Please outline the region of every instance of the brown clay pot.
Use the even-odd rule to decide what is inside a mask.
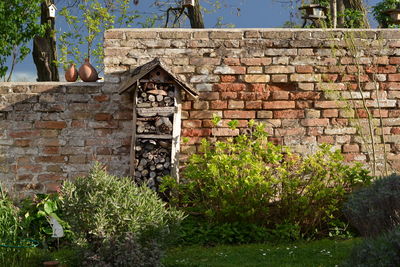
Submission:
[[[98,80],[98,74],[95,68],[90,64],[89,59],[85,59],[85,63],[79,68],[78,74],[82,81],[87,82],[94,82]]]
[[[66,81],[71,82],[75,82],[77,80],[78,76],[78,72],[75,66],[75,64],[71,64],[69,68],[67,69],[65,73],[65,77]]]

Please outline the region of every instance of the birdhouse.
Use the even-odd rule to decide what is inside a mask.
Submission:
[[[300,7],[299,10],[305,10],[305,16],[302,18],[307,19],[324,19],[327,17],[325,16],[327,8],[318,4],[310,4],[312,5],[308,5]]]
[[[57,10],[56,6],[53,4],[52,4],[48,6],[48,17],[51,18],[55,18],[56,14],[56,10]]]
[[[195,5],[195,0],[182,0],[182,6],[185,7],[191,7],[189,6],[194,7]]]
[[[395,9],[390,9],[385,11],[384,13],[390,16],[391,20],[392,23],[395,24],[400,24],[400,6],[396,6],[398,7]]]
[[[133,92],[133,110],[132,137],[130,155],[130,173],[137,183],[141,184],[145,183],[153,190],[157,191],[163,176],[170,175],[174,177],[178,180],[180,139],[181,127],[181,95],[185,94],[192,97],[198,97],[198,92],[188,84],[172,72],[160,59],[157,58],[135,69],[131,76],[125,80],[119,89],[119,93],[121,94],[129,90]]]

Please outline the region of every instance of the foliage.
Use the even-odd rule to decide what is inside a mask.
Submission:
[[[391,175],[391,176],[375,180],[369,187],[363,188],[353,193],[345,204],[344,207],[344,213],[352,225],[364,236],[376,236],[383,232],[391,230],[398,226],[400,223],[400,175]]]
[[[79,64],[86,58],[92,59],[93,63],[97,65],[97,69],[102,70],[104,54],[102,33],[106,30],[118,26],[130,26],[138,16],[134,10],[130,9],[130,0],[118,0],[114,1],[106,0],[98,0],[82,1],[71,1],[71,6],[65,6],[61,9],[60,14],[65,20],[71,29],[60,34],[59,39],[59,47],[61,54],[59,62],[66,68],[68,64],[72,63]],[[86,52],[82,53],[82,46],[86,46]]]
[[[24,199],[21,204],[20,216],[23,218],[21,223],[24,230],[24,233],[27,237],[36,239],[41,241],[43,246],[46,248],[49,246],[54,247],[56,243],[56,238],[51,238],[52,230],[47,218],[50,216],[54,217],[60,223],[64,230],[65,237],[63,237],[63,240],[71,238],[72,234],[70,227],[65,221],[60,218],[60,199],[58,194],[38,194],[33,199],[31,198]]]
[[[27,47],[27,43],[31,41],[36,35],[42,35],[44,32],[44,27],[37,23],[37,20],[40,16],[40,6],[41,0],[9,0],[5,1],[0,1],[0,17],[2,18],[0,21],[0,79],[6,75],[8,68],[6,64],[7,59],[10,55],[14,57],[15,63],[20,62],[30,53],[30,49]]]
[[[360,244],[354,248],[349,259],[342,266],[355,267],[395,267],[400,266],[400,227],[389,232],[385,233],[378,237],[374,238],[367,238]]]
[[[153,241],[144,242],[139,242],[132,233],[127,233],[126,235],[120,238],[113,238],[99,244],[98,249],[94,253],[92,252],[87,255],[85,261],[83,262],[85,266],[127,266],[150,267],[154,267],[161,266],[161,256],[163,255],[163,251],[160,246],[160,245]]]
[[[205,247],[203,246],[179,247],[175,248],[167,252],[166,256],[163,260],[165,267],[191,267],[195,266],[200,267],[210,266],[229,267],[243,266],[260,267],[270,266],[277,267],[333,266],[337,266],[349,256],[352,247],[358,242],[358,239],[341,241],[333,240],[321,240],[309,242],[299,241],[290,243],[264,244],[254,244],[227,246],[229,245]]]
[[[218,141],[213,145],[206,140],[202,140],[202,154],[196,154],[191,157],[183,173],[184,178],[182,183],[178,183],[173,179],[165,179],[164,188],[171,188],[171,203],[181,207],[190,214],[200,214],[210,222],[221,223],[231,223],[236,222],[253,224],[274,228],[279,225],[290,225],[291,229],[300,228],[302,234],[308,235],[321,234],[329,230],[328,224],[340,214],[340,209],[347,192],[355,186],[369,181],[368,171],[363,169],[360,165],[350,166],[343,163],[343,158],[339,151],[333,152],[330,146],[322,145],[318,151],[311,155],[301,157],[291,152],[289,148],[275,145],[269,142],[263,125],[250,122],[251,131],[249,135],[240,135],[234,138],[229,138],[225,141]]]
[[[364,15],[362,11],[354,9],[348,8],[346,8],[343,13],[338,15],[344,17],[345,27],[348,28],[364,28],[365,26],[363,21],[363,17]]]
[[[100,251],[102,255],[115,255],[115,258],[107,258],[108,263],[120,261],[119,255],[129,255],[135,258],[137,251],[130,252],[122,250],[134,246],[137,242],[143,247],[153,243],[162,248],[172,238],[177,226],[183,218],[183,214],[172,208],[167,209],[165,204],[146,186],[138,186],[129,178],[118,178],[110,175],[97,163],[86,177],[81,177],[71,182],[65,182],[62,188],[63,204],[63,209],[66,219],[77,236],[88,243],[93,253]],[[116,248],[122,249],[118,253],[114,252]]]
[[[384,0],[375,5],[372,9],[372,13],[374,17],[378,22],[381,28],[397,28],[400,26],[399,25],[392,23],[392,21],[389,15],[384,13],[385,11],[389,9],[396,9],[399,3],[398,0]]]

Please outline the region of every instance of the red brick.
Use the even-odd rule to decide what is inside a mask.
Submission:
[[[190,118],[193,119],[208,119],[213,118],[213,116],[214,114],[219,115],[221,114],[221,112],[213,111],[190,111]]]
[[[293,83],[277,83],[275,84],[268,84],[267,90],[268,89],[270,91],[291,91],[296,89],[296,85]]]
[[[322,117],[329,118],[334,117],[338,117],[339,112],[338,111],[337,109],[324,109],[326,110],[322,110]]]
[[[368,114],[366,110],[362,109],[357,109],[357,113],[358,117],[363,118],[367,118],[368,116]]]
[[[62,163],[66,162],[66,158],[63,156],[38,156],[40,157],[36,157],[36,162],[47,162],[58,163]]]
[[[64,177],[58,174],[42,174],[38,176],[38,180],[39,182],[54,181],[60,181],[64,179]]]
[[[252,119],[256,117],[256,115],[255,111],[244,111],[234,110],[230,110],[228,111],[224,111],[224,118],[231,119],[237,119],[241,118],[246,119]]]
[[[333,136],[318,136],[318,143],[322,143],[333,144],[335,143],[334,138]]]
[[[400,57],[390,57],[389,60],[389,64],[400,64]]]
[[[219,65],[221,61],[221,59],[220,58],[216,58],[198,57],[191,57],[190,60],[190,65],[194,65],[198,66],[203,65]]]
[[[35,123],[35,127],[38,128],[55,129],[61,129],[66,128],[67,125],[66,124],[64,121],[38,121]]]
[[[312,101],[302,101],[298,100],[294,102],[296,103],[296,108],[302,109],[311,108],[312,108]]]
[[[239,135],[239,129],[232,130],[228,128],[213,128],[212,131],[212,135],[215,136],[235,136]]]
[[[290,98],[294,100],[300,100],[298,99],[305,100],[312,100],[319,99],[320,97],[320,93],[316,92],[297,92],[293,93],[290,93]]]
[[[192,137],[209,136],[211,135],[212,131],[210,128],[196,128],[192,129],[183,129],[182,133],[183,133],[184,136]]]
[[[109,100],[109,96],[107,95],[97,95],[99,96],[94,96],[94,100],[96,100],[98,102],[105,102]]]
[[[107,121],[112,119],[112,115],[107,113],[99,113],[95,114],[95,120],[100,121]]]
[[[200,120],[183,120],[183,127],[186,128],[200,128],[202,124],[202,121]]]
[[[248,109],[262,109],[262,101],[246,101],[245,104],[245,108]]]
[[[296,72],[299,73],[313,73],[313,66],[296,66]]]
[[[233,75],[221,75],[220,78],[221,78],[221,82],[226,83],[231,83],[236,81],[237,79],[237,77]]]
[[[219,100],[220,96],[221,95],[217,92],[200,92],[199,95],[199,99],[208,100]]]
[[[219,83],[221,84],[216,84],[214,85],[214,89],[218,91],[242,91],[246,90],[246,85],[242,83]]]
[[[397,67],[395,66],[387,65],[385,66],[370,66],[366,67],[366,72],[369,73],[396,73],[397,71]]]
[[[343,152],[346,153],[359,152],[360,148],[359,150],[359,145],[357,144],[346,144],[344,145],[343,146]]]
[[[71,123],[71,127],[76,128],[84,128],[86,125],[85,121],[73,120]]]
[[[31,142],[31,140],[21,139],[19,140],[15,140],[14,145],[20,147],[29,147]]]
[[[44,147],[42,151],[45,154],[59,154],[60,150],[61,149],[57,146],[50,146],[48,147]]]
[[[335,101],[315,101],[315,107],[318,108],[334,108],[345,107],[346,103]]]
[[[295,108],[295,102],[293,101],[267,101],[263,103],[263,108],[268,110],[269,109],[288,109]]]
[[[240,62],[239,58],[226,58],[222,61],[224,61],[224,64],[229,65],[240,65]]]
[[[30,130],[26,131],[18,131],[10,132],[9,135],[10,137],[15,138],[23,138],[32,137],[36,137],[40,135],[40,131],[36,130]]]
[[[266,87],[265,84],[250,84],[249,86],[249,90],[255,92],[264,92],[266,91]]]
[[[304,119],[301,121],[301,125],[306,126],[325,126],[329,125],[329,119],[319,119],[313,118],[315,119]]]
[[[285,100],[289,99],[289,92],[285,91],[273,91],[272,94],[272,99],[277,100]]]
[[[249,66],[251,66],[268,65],[272,63],[272,59],[270,58],[242,58],[241,61],[242,64]]]
[[[182,110],[191,110],[192,108],[192,101],[183,101],[182,104]]]
[[[112,154],[112,150],[110,148],[106,147],[99,147],[97,148],[96,149],[96,154],[99,155],[110,155]]]
[[[276,111],[273,111],[273,117],[277,119],[289,119],[300,118],[304,118],[304,110],[280,110]]]
[[[217,100],[213,101],[210,102],[211,106],[210,104],[211,109],[226,109],[228,105],[227,106],[227,101]]]
[[[237,99],[238,95],[237,97],[238,94],[235,92],[221,92],[221,98],[222,100]]]
[[[388,81],[400,81],[400,74],[389,74],[388,77]]]
[[[391,127],[390,133],[392,134],[399,135],[400,133],[400,127],[393,127],[392,129]]]

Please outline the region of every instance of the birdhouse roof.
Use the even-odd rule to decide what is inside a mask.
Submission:
[[[57,8],[54,3],[53,3],[49,5],[48,8],[52,7],[57,10]]]
[[[198,97],[198,92],[190,85],[181,79],[176,75],[163,63],[161,59],[155,57],[155,59],[143,65],[136,68],[133,72],[130,77],[129,77],[123,82],[119,88],[120,95],[129,89],[139,80],[152,71],[158,67],[162,69],[186,92],[193,97]]]

